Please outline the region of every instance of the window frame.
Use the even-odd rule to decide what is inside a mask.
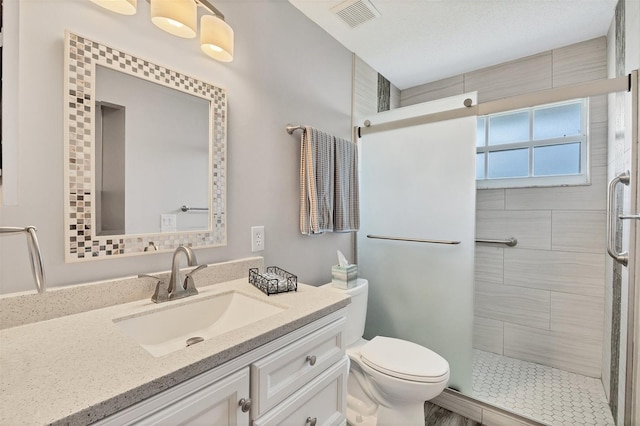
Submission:
[[[589,124],[589,98],[582,98],[530,107],[476,117],[484,120],[484,146],[476,146],[476,159],[478,154],[483,154],[484,178],[475,180],[477,189],[566,186],[590,185]],[[533,139],[534,111],[551,107],[557,107],[571,104],[581,104],[581,130],[579,135],[558,137],[538,140]],[[580,170],[579,174],[533,176],[534,158],[534,148],[539,147],[558,145],[566,145],[572,143],[580,143]],[[529,114],[529,137],[527,141],[489,145],[489,118],[525,112]],[[488,178],[488,153],[493,152],[505,151],[524,148],[528,149],[528,177],[512,177]]]

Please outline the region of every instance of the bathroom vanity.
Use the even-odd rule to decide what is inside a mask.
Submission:
[[[100,425],[118,426],[143,422],[147,424],[193,424],[200,420],[208,424],[245,425],[264,425],[295,424],[340,425],[345,423],[346,381],[348,373],[348,361],[344,352],[343,336],[345,321],[344,312],[340,310],[318,320],[223,365],[149,398],[96,423]]]
[[[0,424],[86,424],[117,425],[142,423],[187,424],[205,418],[209,424],[266,425],[286,423],[317,425],[337,425],[345,423],[346,387],[348,364],[344,349],[345,306],[350,302],[348,297],[301,284],[296,291],[268,297],[244,278],[207,286],[199,285],[200,295],[157,305],[146,299],[4,329],[0,333],[2,348],[0,352]],[[165,315],[185,306],[194,311],[210,300],[221,300],[230,294],[277,307],[278,311],[247,324],[225,328],[194,345],[171,349],[161,355],[155,355],[148,345],[162,345],[166,342],[144,342],[121,327],[123,322],[154,315]]]

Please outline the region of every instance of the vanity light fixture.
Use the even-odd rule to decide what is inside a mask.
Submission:
[[[185,38],[194,38],[197,33],[197,26],[198,6],[203,7],[208,13],[202,15],[200,25],[200,42],[202,51],[208,56],[222,62],[232,62],[234,52],[234,31],[224,20],[224,15],[207,0],[147,0],[150,4],[151,21],[158,27],[174,35]],[[136,14],[137,0],[89,0],[111,11],[122,14],[131,15]]]
[[[201,26],[200,41],[202,51],[211,58],[224,62],[230,62],[233,60],[234,38],[233,30],[224,20],[217,16],[205,15],[201,19]]]
[[[150,0],[150,5],[151,19],[154,24],[165,31],[176,36],[186,38],[194,38],[197,33],[197,6],[195,0]]]
[[[125,15],[132,15],[136,13],[137,7],[137,0],[91,0],[92,2],[101,6],[102,7],[114,12]]]

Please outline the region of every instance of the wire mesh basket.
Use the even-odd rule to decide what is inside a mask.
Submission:
[[[290,273],[276,266],[268,266],[265,273],[259,273],[259,268],[249,268],[249,282],[268,295],[292,291],[297,291],[297,276]]]

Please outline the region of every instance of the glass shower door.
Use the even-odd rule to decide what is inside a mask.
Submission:
[[[377,335],[401,338],[420,344],[440,354],[449,362],[451,374],[449,386],[469,394],[472,388],[472,344],[475,223],[475,174],[476,116],[455,119],[366,134],[359,140],[360,166],[361,224],[357,242],[359,276],[369,279],[369,301],[365,337],[369,339]],[[463,107],[463,99],[470,98],[476,104],[475,93],[392,110],[367,118],[375,125]],[[414,240],[439,240],[435,242],[423,242]]]

